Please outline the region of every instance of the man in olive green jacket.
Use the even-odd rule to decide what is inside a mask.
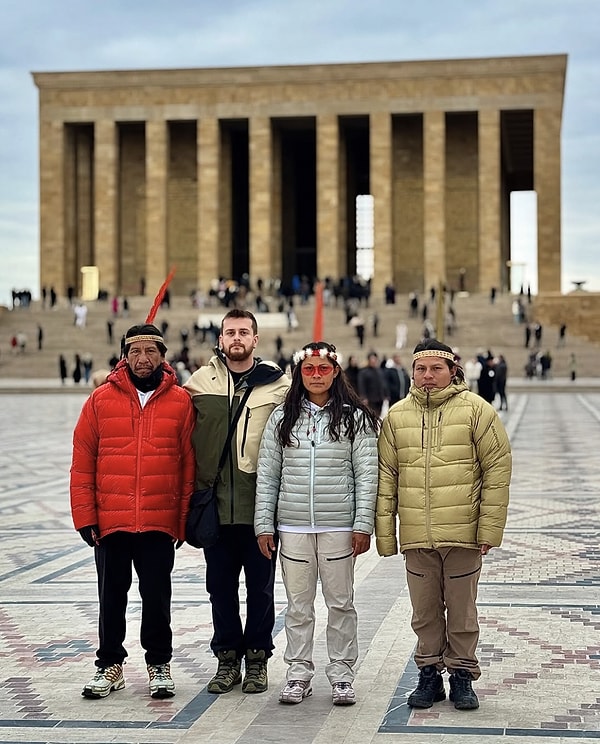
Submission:
[[[446,670],[450,673],[450,698],[458,710],[476,709],[480,705],[470,682],[481,675],[476,654],[479,632],[476,604],[477,589],[483,556],[493,547],[500,546],[506,521],[512,461],[509,441],[497,411],[477,394],[470,392],[451,348],[435,339],[416,345],[413,358],[413,382],[408,397],[393,406],[384,420],[378,444],[379,470],[375,532],[378,552],[384,556],[397,554],[396,515],[399,519],[399,543],[406,562],[407,582],[413,608],[412,627],[418,638],[415,661],[420,671],[418,685],[408,698],[408,706],[426,709],[446,697],[441,671]]]
[[[208,684],[207,691],[217,694],[229,692],[242,681],[241,662],[245,658],[245,674],[241,691],[248,693],[260,693],[268,690],[267,661],[273,650],[275,553],[269,561],[260,553],[254,532],[254,514],[258,452],[264,427],[272,410],[284,400],[291,381],[276,364],[254,357],[258,334],[256,319],[248,310],[232,309],[223,317],[218,349],[207,365],[196,371],[184,385],[191,396],[197,413],[193,442],[196,455],[196,489],[205,489],[213,484],[231,420],[247,388],[252,388],[236,426],[225,462],[217,483],[220,532],[217,544],[204,550],[206,565],[206,584],[210,597],[214,632],[210,645],[218,660],[218,671]],[[243,569],[246,586],[246,618],[243,624],[240,615],[239,580]]]

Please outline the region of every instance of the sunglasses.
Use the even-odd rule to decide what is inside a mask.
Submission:
[[[332,373],[335,368],[331,365],[325,364],[313,365],[309,364],[301,366],[301,371],[303,375],[310,377],[315,376],[317,373],[321,376],[326,376]]]

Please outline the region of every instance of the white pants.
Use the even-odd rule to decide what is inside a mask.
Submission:
[[[330,682],[352,682],[354,678],[354,667],[358,654],[357,631],[357,615],[353,604],[354,558],[352,554],[352,532],[326,532],[314,534],[280,532],[280,556],[283,579],[287,595],[288,603],[285,619],[287,645],[283,659],[289,666],[286,679],[310,681],[314,674],[313,654],[315,619],[314,603],[318,576],[321,580],[323,596],[328,610],[326,637],[329,662],[325,671]]]

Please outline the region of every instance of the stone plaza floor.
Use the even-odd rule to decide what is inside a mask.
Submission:
[[[84,398],[83,394],[0,394],[0,743],[59,744],[70,742],[135,744],[293,742],[323,744],[505,742],[588,742],[600,736],[600,390],[567,393],[521,392],[511,395],[509,412],[501,412],[514,448],[514,473],[505,543],[485,558],[479,594],[481,679],[474,685],[482,703],[478,711],[458,712],[448,700],[424,711],[411,711],[405,698],[416,682],[416,669],[412,661],[415,639],[410,627],[410,609],[401,557],[380,559],[373,548],[356,562],[356,590],[361,654],[355,687],[359,702],[353,707],[333,708],[325,675],[324,604],[318,596],[314,694],[297,707],[278,704],[278,692],[285,678],[283,618],[286,596],[278,573],[275,651],[269,666],[270,689],[263,695],[242,695],[239,685],[230,695],[212,696],[204,691],[215,665],[209,649],[211,621],[201,552],[185,546],[177,552],[173,591],[174,656],[171,669],[177,685],[177,697],[162,701],[149,699],[143,654],[138,641],[140,603],[135,585],[131,588],[128,612],[126,687],[103,700],[85,700],[79,693],[92,674],[97,634],[97,605],[93,554],[73,529],[69,512],[68,484],[72,430]]]

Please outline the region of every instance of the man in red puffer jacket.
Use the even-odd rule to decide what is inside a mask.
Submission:
[[[124,686],[123,663],[127,653],[125,649],[127,595],[132,582],[132,564],[138,577],[142,608],[140,639],[148,669],[150,695],[155,698],[173,697],[175,686],[170,673],[172,650],[171,607],[171,575],[174,563],[175,544],[179,547],[185,536],[185,522],[194,485],[195,459],[192,444],[195,416],[189,395],[177,383],[174,370],[165,361],[166,346],[160,331],[153,325],[135,325],[126,332],[123,358],[100,387],[93,392],[85,403],[74,431],[70,487],[71,507],[74,525],[85,542],[94,548],[98,576],[100,623],[95,676],[81,691],[85,698],[101,698]]]

